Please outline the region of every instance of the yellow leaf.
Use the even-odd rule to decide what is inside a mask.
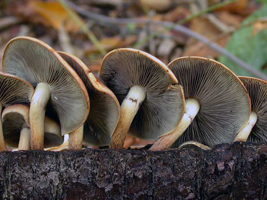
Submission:
[[[56,29],[59,30],[61,24],[64,24],[65,28],[67,31],[76,32],[80,29],[79,27],[60,4],[57,2],[49,2],[33,1],[29,1],[28,4],[28,6],[34,10],[34,11],[45,19],[46,19],[49,24]]]
[[[265,29],[267,29],[267,20],[262,20],[264,21],[257,20],[253,25],[252,36],[256,35],[256,34]]]

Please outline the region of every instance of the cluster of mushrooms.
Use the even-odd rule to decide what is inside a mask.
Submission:
[[[179,58],[166,65],[156,58],[149,54],[135,49],[124,48],[111,51],[104,57],[98,79],[79,58],[64,52],[57,52],[49,46],[41,41],[30,37],[17,37],[8,43],[3,54],[2,65],[2,72],[0,72],[1,125],[0,130],[0,151],[6,150],[6,144],[21,150],[41,150],[49,147],[61,145],[65,134],[69,134],[69,149],[78,150],[82,148],[82,144],[86,143],[98,146],[107,146],[114,149],[122,149],[127,133],[142,139],[155,141],[150,150],[160,150],[179,146],[186,141],[195,141],[210,147],[217,144],[238,141],[267,142],[267,82],[255,78],[245,77],[238,77],[226,67],[220,63],[209,59],[198,57],[185,57]]]

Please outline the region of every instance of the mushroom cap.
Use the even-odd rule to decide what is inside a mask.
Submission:
[[[172,147],[177,147],[184,142],[189,140],[193,140],[209,146],[221,143],[230,143],[234,140],[235,134],[247,123],[251,111],[250,108],[250,100],[246,89],[242,83],[233,72],[219,62],[205,58],[191,56],[193,57],[181,57],[171,62],[168,66],[173,72],[184,89],[185,98],[192,98],[197,100],[200,104],[200,110],[193,121],[180,138],[179,137]]]
[[[35,87],[42,82],[48,84],[51,92],[51,103],[58,114],[61,126],[61,134],[63,135],[69,133],[82,125],[88,116],[89,110],[89,98],[85,87],[76,72],[68,65],[64,59],[59,56],[57,52],[48,45],[41,41],[30,37],[18,37],[11,40],[7,45],[5,49],[2,62],[2,66],[4,71],[20,77],[28,81]]]
[[[267,142],[267,82],[263,80],[255,78],[249,77],[239,77],[239,78],[243,83],[247,89],[248,92],[251,100],[251,110],[255,112],[257,115],[257,121],[252,130],[249,136],[247,141],[256,142]]]
[[[12,147],[17,148],[19,143],[20,133],[21,130],[23,126],[29,127],[29,106],[21,104],[14,104],[16,105],[9,106],[4,109],[2,115],[2,122],[3,132],[6,144]]]
[[[101,146],[110,144],[111,136],[118,122],[119,116],[119,110],[120,106],[118,101],[116,97],[111,90],[106,87],[100,80],[98,80],[85,64],[77,57],[63,52],[58,52],[62,58],[64,58],[68,63],[76,72],[80,77],[84,83],[87,89],[89,95],[90,101],[90,111],[87,119],[84,125],[84,136],[83,138],[84,142],[94,145]]]
[[[140,50],[125,48],[114,50],[107,54],[103,60],[99,75],[107,87],[113,91],[121,104],[131,87],[137,85],[143,87],[146,93],[146,97],[139,109],[129,129],[129,134],[142,139],[150,140],[154,140],[161,136],[169,133],[174,129],[181,119],[184,111],[184,101],[182,88],[177,84],[177,80],[172,72],[167,67],[165,64],[153,56]]]
[[[29,103],[33,95],[34,91],[34,89],[30,83],[20,78],[10,74],[2,72],[0,72],[0,101],[3,106],[8,106],[17,103]]]
[[[20,137],[20,132],[22,128],[26,126],[26,127],[30,128],[29,121],[29,107],[28,105],[20,104],[14,104],[16,105],[9,106],[4,109],[2,114],[3,130],[5,140],[6,144],[7,144],[12,147],[17,148],[19,143]],[[45,119],[45,128],[44,145],[46,148],[49,147],[61,145],[63,142],[63,138],[60,134],[60,126],[55,122],[47,117]]]

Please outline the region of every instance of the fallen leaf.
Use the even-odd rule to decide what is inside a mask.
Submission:
[[[173,22],[177,22],[191,15],[190,11],[184,7],[180,6],[178,6],[174,9],[173,9],[167,13],[163,16],[163,20]]]
[[[217,9],[215,10],[218,11],[228,11],[234,13],[238,13],[243,11],[247,5],[248,4],[248,0],[239,0],[236,2],[234,2]],[[215,0],[208,0],[208,6],[211,6],[216,4],[220,2],[221,1]]]
[[[226,47],[227,50],[234,55],[263,73],[267,73],[267,69],[264,68],[267,62],[267,33],[266,24],[258,24],[259,20],[267,17],[267,5],[265,5],[251,15],[243,21],[239,30],[235,31],[228,43]],[[247,72],[239,66],[230,61],[229,59],[224,56],[219,57],[219,61],[223,63],[235,73],[240,76],[253,76]],[[254,30],[254,35],[253,32],[254,26],[259,27]]]
[[[241,23],[244,18],[242,16],[234,14],[232,14],[227,11],[222,11],[224,12],[217,12],[216,15],[220,20],[226,24],[230,25],[231,26],[235,26],[233,27],[237,28],[239,27]]]
[[[261,21],[262,20],[257,20],[253,25],[253,27],[251,35],[252,37],[257,34],[263,30],[267,29],[267,20]]]
[[[202,35],[212,41],[217,43],[222,46],[225,46],[227,43],[227,37],[220,38],[219,36],[222,34],[222,31],[218,30],[219,29],[213,25],[210,21],[203,17],[197,17],[191,21],[190,28],[193,31]],[[197,41],[194,39],[190,38],[187,43],[185,50],[183,54],[185,56],[193,56],[191,55],[197,56],[201,56],[205,57],[214,58],[218,57],[219,53],[208,47],[201,42]]]
[[[125,39],[122,38],[118,36],[113,37],[105,38],[99,40],[100,45],[107,51],[109,51],[113,49],[121,47],[128,46],[132,44],[136,41],[137,37],[138,36],[130,36]],[[97,53],[100,51],[94,46],[90,46],[90,47],[86,49],[84,53],[88,56],[88,55],[93,53]]]
[[[46,20],[47,20],[47,24],[45,25],[50,25],[56,29],[59,30],[61,25],[64,24],[66,30],[72,32],[76,32],[80,30],[80,28],[77,24],[69,15],[61,5],[57,2],[51,2],[33,1],[29,1],[28,4],[29,7]]]
[[[170,0],[140,0],[141,5],[148,9],[154,10],[157,11],[165,11],[169,9],[171,5],[172,1]]]

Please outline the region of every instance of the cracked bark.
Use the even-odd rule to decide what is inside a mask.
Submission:
[[[267,199],[267,144],[236,143],[232,145],[218,145],[210,151],[204,151],[195,147],[190,149],[174,150],[155,152],[144,150],[118,150],[98,149],[94,150],[88,149],[80,151],[49,152],[41,151],[3,152],[0,155],[0,198],[5,199],[123,199],[243,199]]]

